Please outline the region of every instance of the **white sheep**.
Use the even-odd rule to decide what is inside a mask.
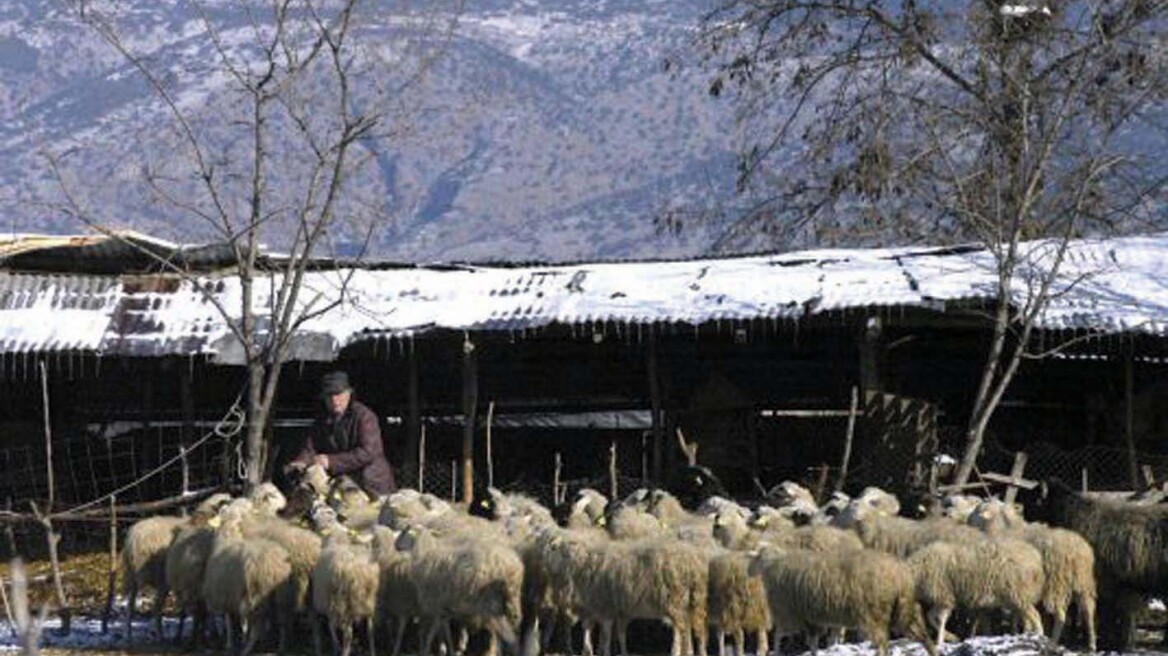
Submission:
[[[187,518],[172,516],[157,516],[140,520],[131,526],[125,537],[121,554],[121,563],[125,593],[128,597],[128,605],[126,629],[127,639],[132,641],[132,619],[136,609],[138,592],[143,588],[150,587],[157,592],[153,609],[158,635],[162,638],[162,617],[163,605],[168,593],[166,574],[166,563],[167,551],[177,530],[189,523]],[[209,497],[198,506],[195,512],[213,514],[230,499],[229,495],[218,493]]]
[[[913,572],[903,561],[890,555],[870,550],[854,550],[827,552],[764,548],[753,557],[748,572],[761,577],[769,602],[773,631],[772,645],[778,646],[782,637],[804,631],[812,632],[812,644],[818,644],[818,633],[833,628],[853,628],[861,630],[866,638],[873,642],[881,656],[887,655],[891,629],[898,627],[911,637],[924,643],[930,654],[935,654],[915,600]]]
[[[970,610],[1001,609],[1010,611],[1023,622],[1024,630],[1041,635],[1043,628],[1037,608],[1043,592],[1044,578],[1042,557],[1036,549],[1024,541],[1007,538],[981,537],[963,542],[934,542],[915,551],[908,559],[916,580],[916,597],[926,609],[930,620],[937,631],[937,650],[943,645],[947,620],[954,609],[962,608]]]
[[[725,652],[725,638],[727,634],[732,636],[737,656],[745,655],[745,632],[755,632],[758,654],[765,655],[769,653],[767,632],[771,625],[771,617],[765,589],[760,577],[751,577],[748,572],[751,556],[746,553],[725,551],[712,555],[709,562],[708,622],[716,630],[718,655],[723,656]]]
[[[662,537],[632,541],[610,541],[595,532],[546,527],[536,532],[535,538],[557,604],[585,623],[585,654],[591,654],[590,628],[599,625],[601,629],[601,654],[609,655],[614,624],[622,654],[627,654],[627,624],[634,619],[651,619],[666,622],[673,630],[671,654],[694,653],[694,633],[698,642],[696,654],[705,652],[709,571],[708,558],[703,550],[670,537]]]
[[[232,504],[223,509],[220,514],[221,525],[217,529],[205,572],[202,595],[209,612],[224,615],[227,624],[229,652],[235,644],[234,621],[238,620],[241,632],[246,641],[239,653],[244,656],[250,652],[260,636],[263,613],[271,604],[282,605],[287,597],[292,568],[287,551],[274,542],[260,538],[244,539],[241,528],[248,518],[246,507]]]
[[[936,541],[978,541],[982,534],[977,530],[945,518],[929,518],[918,520],[886,515],[863,503],[853,504],[836,519],[835,525],[844,528],[853,528],[866,548],[883,551],[904,559],[917,550]]]
[[[230,495],[218,494],[211,497],[196,509],[188,522],[174,529],[174,536],[165,556],[165,580],[170,591],[174,593],[180,612],[176,641],[181,641],[186,614],[191,613],[194,619],[193,634],[193,644],[197,646],[202,637],[205,615],[202,597],[202,586],[206,562],[213,546],[214,530],[209,523],[216,515],[220,506],[230,501]]]
[[[583,528],[601,525],[604,521],[605,511],[609,503],[608,499],[600,492],[591,488],[583,488],[578,491],[570,508],[566,522],[568,528]]]
[[[1053,617],[1050,637],[1052,642],[1058,645],[1065,625],[1068,609],[1072,600],[1076,603],[1086,630],[1089,651],[1094,652],[1097,646],[1095,620],[1097,593],[1094,552],[1090,544],[1076,532],[1066,529],[1025,522],[1019,509],[995,498],[983,500],[969,515],[968,521],[990,535],[1012,537],[1024,540],[1036,548],[1042,556],[1045,582],[1042,598],[1042,608]]]
[[[391,629],[396,622],[396,637],[394,641],[393,656],[400,655],[405,629],[410,623],[422,617],[423,613],[419,599],[419,590],[411,575],[411,565],[409,555],[396,549],[395,543],[402,532],[378,525],[373,531],[373,556],[379,568],[379,582],[377,594],[377,613]],[[442,634],[448,644],[451,643],[448,624]]]
[[[380,577],[380,570],[369,544],[352,539],[346,528],[337,522],[334,514],[331,521],[322,521],[323,514],[317,513],[313,519],[328,536],[311,575],[313,608],[327,618],[333,636],[340,635],[340,656],[349,656],[352,646],[354,624],[363,623],[367,629],[370,654],[376,654],[373,628]]]
[[[275,517],[267,517],[265,510],[261,516],[250,516],[240,525],[243,537],[261,539],[276,543],[284,549],[292,568],[288,603],[281,607],[284,613],[280,625],[280,648],[282,652],[287,629],[291,629],[296,614],[309,611],[309,587],[313,570],[321,552],[322,541],[320,536],[309,530],[293,525],[286,521]],[[310,618],[314,641],[318,639],[317,634],[318,628],[316,620]]]
[[[490,632],[492,647],[499,638],[515,653],[518,647],[516,635],[522,620],[521,598],[523,581],[523,562],[511,546],[492,540],[474,540],[459,536],[441,540],[425,529],[414,526],[401,534],[396,543],[398,549],[410,553],[409,574],[420,591],[419,604],[423,615],[430,621],[421,652],[427,654],[437,631],[451,619],[458,620],[474,628],[485,628]]]
[[[266,482],[252,488],[248,493],[247,498],[252,504],[251,512],[256,515],[274,517],[287,506],[287,499],[272,482]]]

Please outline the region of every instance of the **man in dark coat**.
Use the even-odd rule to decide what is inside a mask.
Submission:
[[[347,474],[368,492],[377,495],[388,494],[396,489],[393,470],[385,456],[379,423],[376,415],[367,406],[352,398],[353,391],[346,373],[341,370],[326,374],[321,380],[321,395],[326,410],[317,418],[302,450],[292,460],[288,467],[294,469],[320,464],[332,476]]]

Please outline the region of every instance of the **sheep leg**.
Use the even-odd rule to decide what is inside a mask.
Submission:
[[[406,617],[398,618],[398,623],[396,629],[396,634],[393,647],[392,656],[400,656],[405,632],[409,621]]]
[[[446,645],[448,656],[455,656],[455,646],[450,623],[450,620],[442,620],[443,624],[442,623]]]
[[[611,656],[612,650],[612,635],[613,629],[611,619],[600,623],[600,656]]]
[[[375,632],[374,621],[372,617],[366,618],[366,627],[368,642],[370,656],[377,656],[377,653],[375,645]]]
[[[353,639],[353,625],[349,622],[344,622],[339,631],[341,644],[340,645],[340,656],[350,656]]]
[[[1097,649],[1097,641],[1095,619],[1096,601],[1093,596],[1085,595],[1079,595],[1077,602],[1081,617],[1081,620],[1085,627],[1089,652],[1095,653]]]
[[[1023,620],[1023,627],[1025,632],[1032,633],[1040,636],[1044,636],[1044,631],[1041,616],[1037,609],[1033,606],[1028,606],[1022,610],[1021,616]]]
[[[137,582],[131,579],[127,609],[126,628],[126,636],[127,642],[132,643],[133,639],[133,623],[134,611],[136,606],[138,590]],[[134,577],[131,572],[131,577]]]
[[[617,638],[621,656],[628,656],[629,653],[627,647],[627,629],[629,621],[625,619],[620,619],[616,621]],[[676,633],[674,638],[676,641]]]
[[[232,654],[236,653],[235,636],[235,629],[232,614],[229,613],[225,615],[226,645],[226,654]]]
[[[1064,629],[1066,621],[1066,607],[1053,609],[1052,615],[1053,619],[1051,628],[1051,632],[1049,640],[1051,644],[1057,646],[1060,641],[1061,635]]]
[[[459,634],[456,646],[456,651],[452,652],[452,654],[465,654],[467,650],[469,642],[469,632],[466,626],[459,626]]]
[[[322,645],[322,639],[320,631],[320,623],[321,619],[317,612],[310,608],[308,611],[308,617],[313,644],[314,656],[323,656]]]
[[[726,656],[726,632],[720,627],[716,629],[716,636],[717,656]],[[740,654],[736,654],[736,656],[741,656]]]
[[[951,613],[951,609],[945,608],[935,608],[929,610],[929,621],[933,624],[937,631],[936,649],[939,653],[944,643],[946,634],[945,627]]]
[[[156,589],[154,613],[155,626],[159,641],[163,641],[165,637],[163,630],[163,607],[169,592],[168,586],[164,583]]]
[[[432,618],[428,626],[419,652],[419,656],[430,656],[433,642],[440,627],[439,625],[440,621],[438,618]],[[453,656],[453,651],[447,656]]]
[[[176,633],[174,637],[174,645],[181,645],[183,637],[186,618],[186,607],[180,607],[178,618],[178,625]],[[160,633],[160,638],[165,641],[165,636]]]
[[[758,656],[769,656],[769,648],[767,632],[765,628],[757,630],[756,641],[757,645],[756,646]]]
[[[585,621],[581,623],[583,635],[582,638],[582,652],[583,656],[595,656],[595,653],[592,640],[592,633],[593,623],[589,621]],[[569,637],[571,633],[569,629]],[[568,653],[572,653],[570,650]]]
[[[248,656],[254,648],[262,632],[263,619],[262,615],[255,618],[245,618],[241,620],[241,629],[242,637],[246,639],[244,646],[240,652],[240,656]]]

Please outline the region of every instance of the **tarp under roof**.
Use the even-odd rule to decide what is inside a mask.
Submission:
[[[293,359],[330,360],[345,346],[370,337],[415,335],[438,329],[477,331],[532,329],[554,324],[682,322],[695,325],[717,320],[798,319],[826,312],[862,308],[917,307],[943,312],[950,303],[994,300],[996,269],[988,252],[974,248],[893,248],[803,251],[785,254],[669,262],[588,263],[555,266],[487,267],[344,268],[309,272],[300,299],[303,306],[324,312],[305,323],[294,347]],[[0,353],[79,351],[118,355],[206,355],[223,362],[240,362],[241,354],[218,304],[238,322],[242,295],[235,276],[89,275],[19,273],[0,271]],[[1071,245],[1049,306],[1039,320],[1041,328],[1163,335],[1168,331],[1168,233],[1135,237],[1076,241]],[[1050,244],[1034,241],[1023,248],[1032,256],[1015,281],[1015,303],[1025,301],[1030,276],[1050,261]],[[257,285],[256,308],[266,308],[277,281]]]

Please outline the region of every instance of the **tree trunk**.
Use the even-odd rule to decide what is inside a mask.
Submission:
[[[249,381],[247,395],[247,410],[248,426],[245,440],[245,465],[246,487],[250,489],[262,483],[266,464],[267,446],[265,438],[268,409],[263,403],[264,367],[261,362],[249,362]]]

